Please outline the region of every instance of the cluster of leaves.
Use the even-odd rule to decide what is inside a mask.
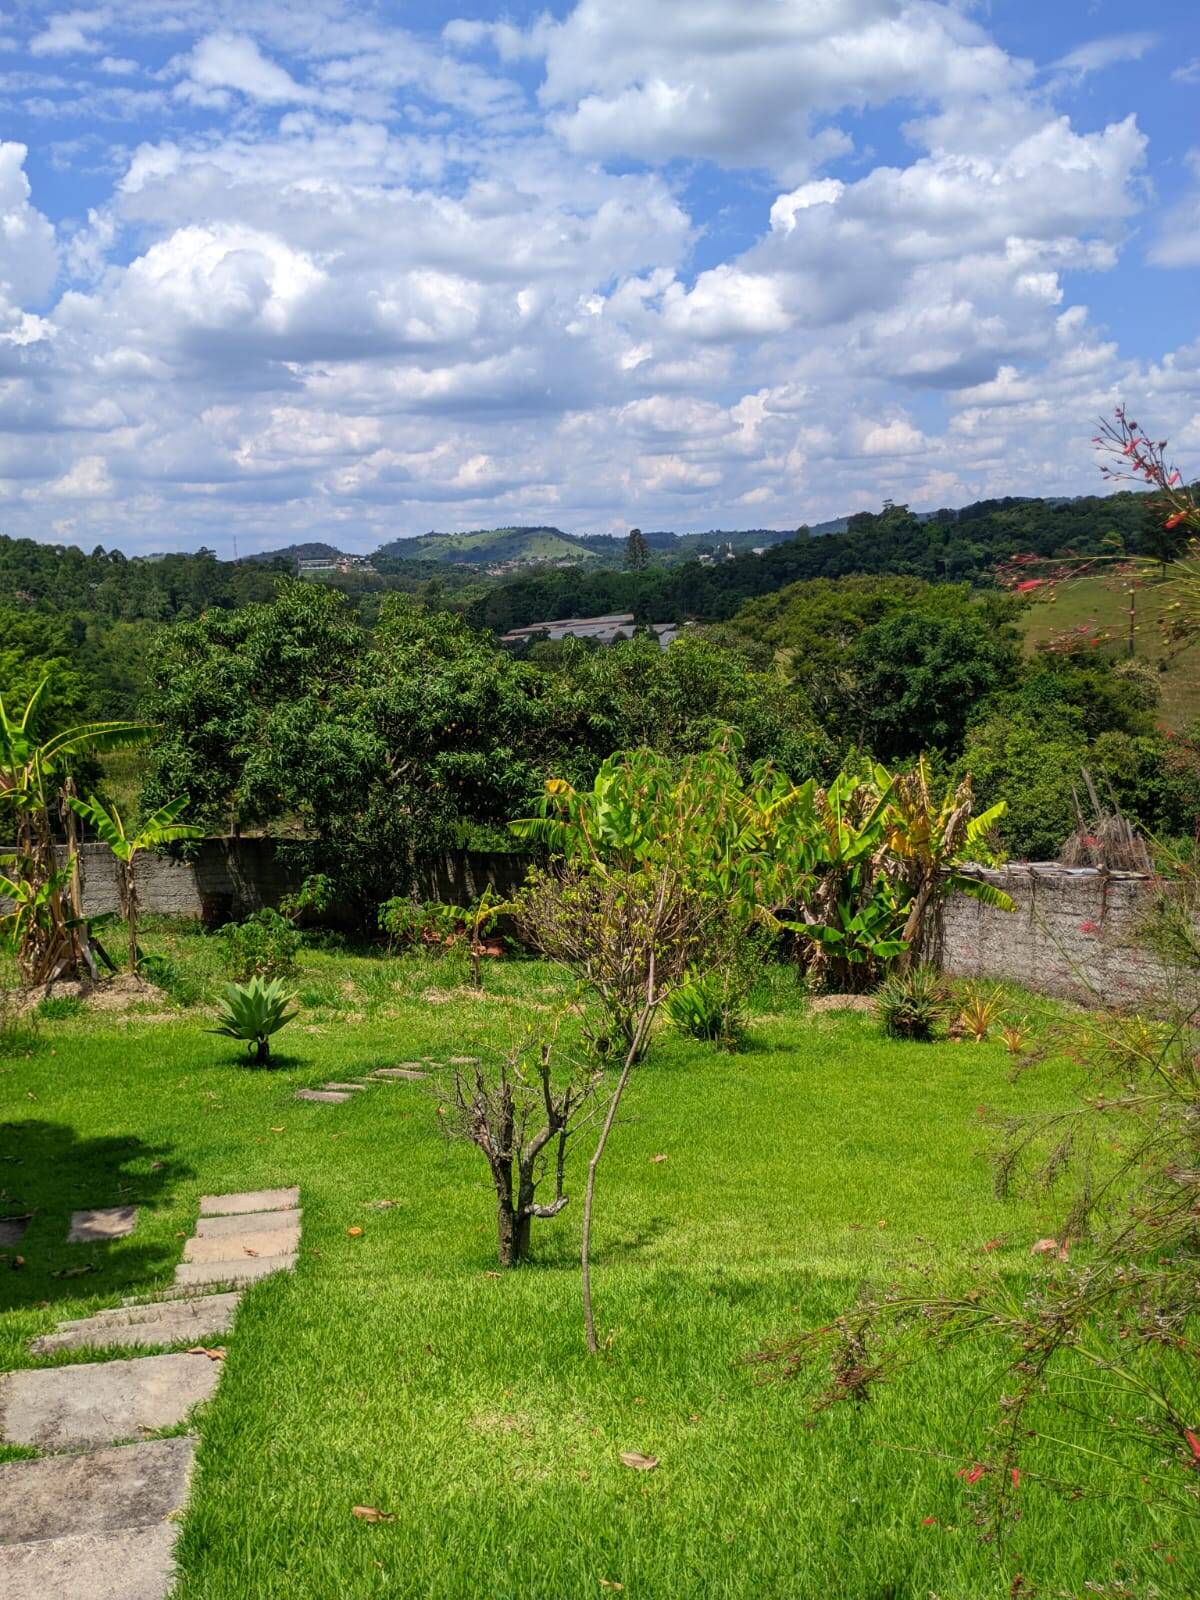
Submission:
[[[205,616],[162,633],[149,709],[162,730],[150,758],[145,804],[154,807],[180,791],[190,793],[195,818],[213,832],[271,825],[292,834],[291,851],[335,879],[340,900],[367,920],[384,897],[411,892],[419,867],[450,849],[497,839],[507,819],[531,807],[550,771],[586,783],[610,750],[647,740],[668,753],[703,748],[719,714],[745,728],[746,759],[784,754],[809,771],[828,753],[797,693],[706,641],[690,640],[666,653],[642,639],[601,654],[569,650],[546,666],[515,660],[458,619],[394,596],[385,600],[373,631],[364,628],[343,596],[315,585],[284,584],[274,602]]]
[[[226,966],[237,983],[253,979],[272,980],[293,976],[297,957],[303,943],[303,936],[293,923],[272,908],[264,907],[240,921],[227,924],[218,930],[218,937],[223,941]]]
[[[296,996],[288,991],[280,977],[268,979],[255,975],[246,982],[228,985],[218,1007],[218,1024],[211,1032],[246,1042],[254,1065],[267,1065],[270,1058],[270,1039],[298,1013],[292,1008]]]

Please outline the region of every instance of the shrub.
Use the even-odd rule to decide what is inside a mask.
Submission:
[[[319,919],[331,909],[336,896],[334,880],[326,874],[316,873],[306,877],[298,890],[283,897],[280,903],[280,911],[283,917],[297,926],[307,917]]]
[[[977,987],[968,986],[965,990],[961,1007],[955,1020],[955,1030],[959,1037],[966,1033],[976,1044],[986,1041],[992,1025],[998,1022],[1003,996],[997,989],[989,993]]]
[[[418,944],[435,949],[443,949],[455,943],[462,937],[465,914],[461,908],[435,901],[417,902],[405,896],[397,896],[382,903],[379,908],[379,926],[387,935],[392,949],[405,950]]]
[[[231,975],[236,982],[243,983],[253,978],[272,979],[290,976],[295,970],[296,957],[302,944],[302,937],[298,930],[275,910],[264,908],[248,916],[243,922],[226,924],[218,933],[225,943],[225,960]]]
[[[255,1065],[265,1065],[269,1060],[269,1039],[297,1014],[296,1010],[287,1010],[295,998],[278,978],[267,982],[256,976],[246,983],[228,986],[218,1012],[218,1026],[209,1031],[247,1042]]]
[[[746,989],[738,973],[711,969],[694,973],[678,988],[669,993],[664,1002],[665,1013],[677,1030],[701,1041],[718,1043],[728,1048],[736,1046],[744,1036],[746,1028]]]
[[[886,1034],[893,1038],[926,1042],[934,1039],[936,1028],[946,1014],[947,1002],[945,990],[939,975],[934,968],[923,966],[890,976],[876,993],[875,1010]]]

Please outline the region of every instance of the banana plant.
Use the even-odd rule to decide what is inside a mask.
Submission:
[[[113,721],[78,724],[41,740],[37,733],[39,709],[51,678],[43,678],[18,715],[10,712],[0,696],[0,832],[13,838],[13,848],[0,855],[0,867],[10,887],[2,891],[18,908],[3,920],[15,942],[18,965],[27,984],[45,983],[59,976],[73,976],[83,967],[94,976],[96,971],[81,906],[77,856],[72,847],[73,816],[61,805],[68,758],[85,752],[101,754],[134,746],[152,736],[153,728],[136,722]],[[59,806],[69,818],[65,867],[60,862],[54,836],[54,812]]]
[[[246,983],[227,986],[218,1010],[218,1026],[207,1031],[248,1043],[254,1065],[268,1065],[270,1056],[270,1039],[298,1013],[298,1008],[288,1010],[297,996],[288,992],[280,979],[266,981],[256,975]]]
[[[136,833],[130,835],[115,803],[106,808],[94,794],[85,801],[68,791],[66,798],[71,809],[97,832],[111,850],[118,864],[118,890],[122,913],[127,923],[130,973],[136,973],[138,965],[137,924],[139,910],[135,869],[136,857],[142,850],[159,848],[168,843],[202,837],[204,829],[178,821],[189,802],[188,796],[181,796],[165,804],[148,817]]]
[[[976,816],[971,778],[937,796],[933,790],[926,761],[923,755],[909,772],[891,781],[889,805],[883,839],[898,878],[911,898],[902,936],[907,947],[900,964],[904,967],[927,956],[935,916],[949,893],[961,892],[992,908],[1012,912],[1015,908],[1013,900],[999,888],[961,870],[964,864],[993,859],[987,838],[1006,810],[1003,800]]]

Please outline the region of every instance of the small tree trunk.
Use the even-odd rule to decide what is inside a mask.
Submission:
[[[256,1041],[254,1064],[258,1066],[264,1066],[269,1063],[270,1049],[269,1038],[263,1037]]]
[[[122,873],[125,884],[125,907],[127,922],[129,953],[129,969],[131,975],[136,975],[138,962],[137,929],[137,908],[136,885],[134,873],[134,862],[132,858],[122,866]]]

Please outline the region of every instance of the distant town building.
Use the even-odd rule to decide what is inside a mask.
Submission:
[[[352,572],[374,573],[374,569],[371,557],[348,555],[336,555],[338,556],[302,559],[297,562],[297,573],[301,576],[331,573],[346,574]]]
[[[540,622],[512,630],[501,637],[501,644],[516,644],[543,638],[558,640],[568,637],[594,640],[601,644],[611,644],[619,640],[632,638],[637,630],[633,612],[592,617],[560,619]],[[648,623],[645,629],[657,638],[661,648],[666,649],[680,631],[680,626],[672,622]]]

